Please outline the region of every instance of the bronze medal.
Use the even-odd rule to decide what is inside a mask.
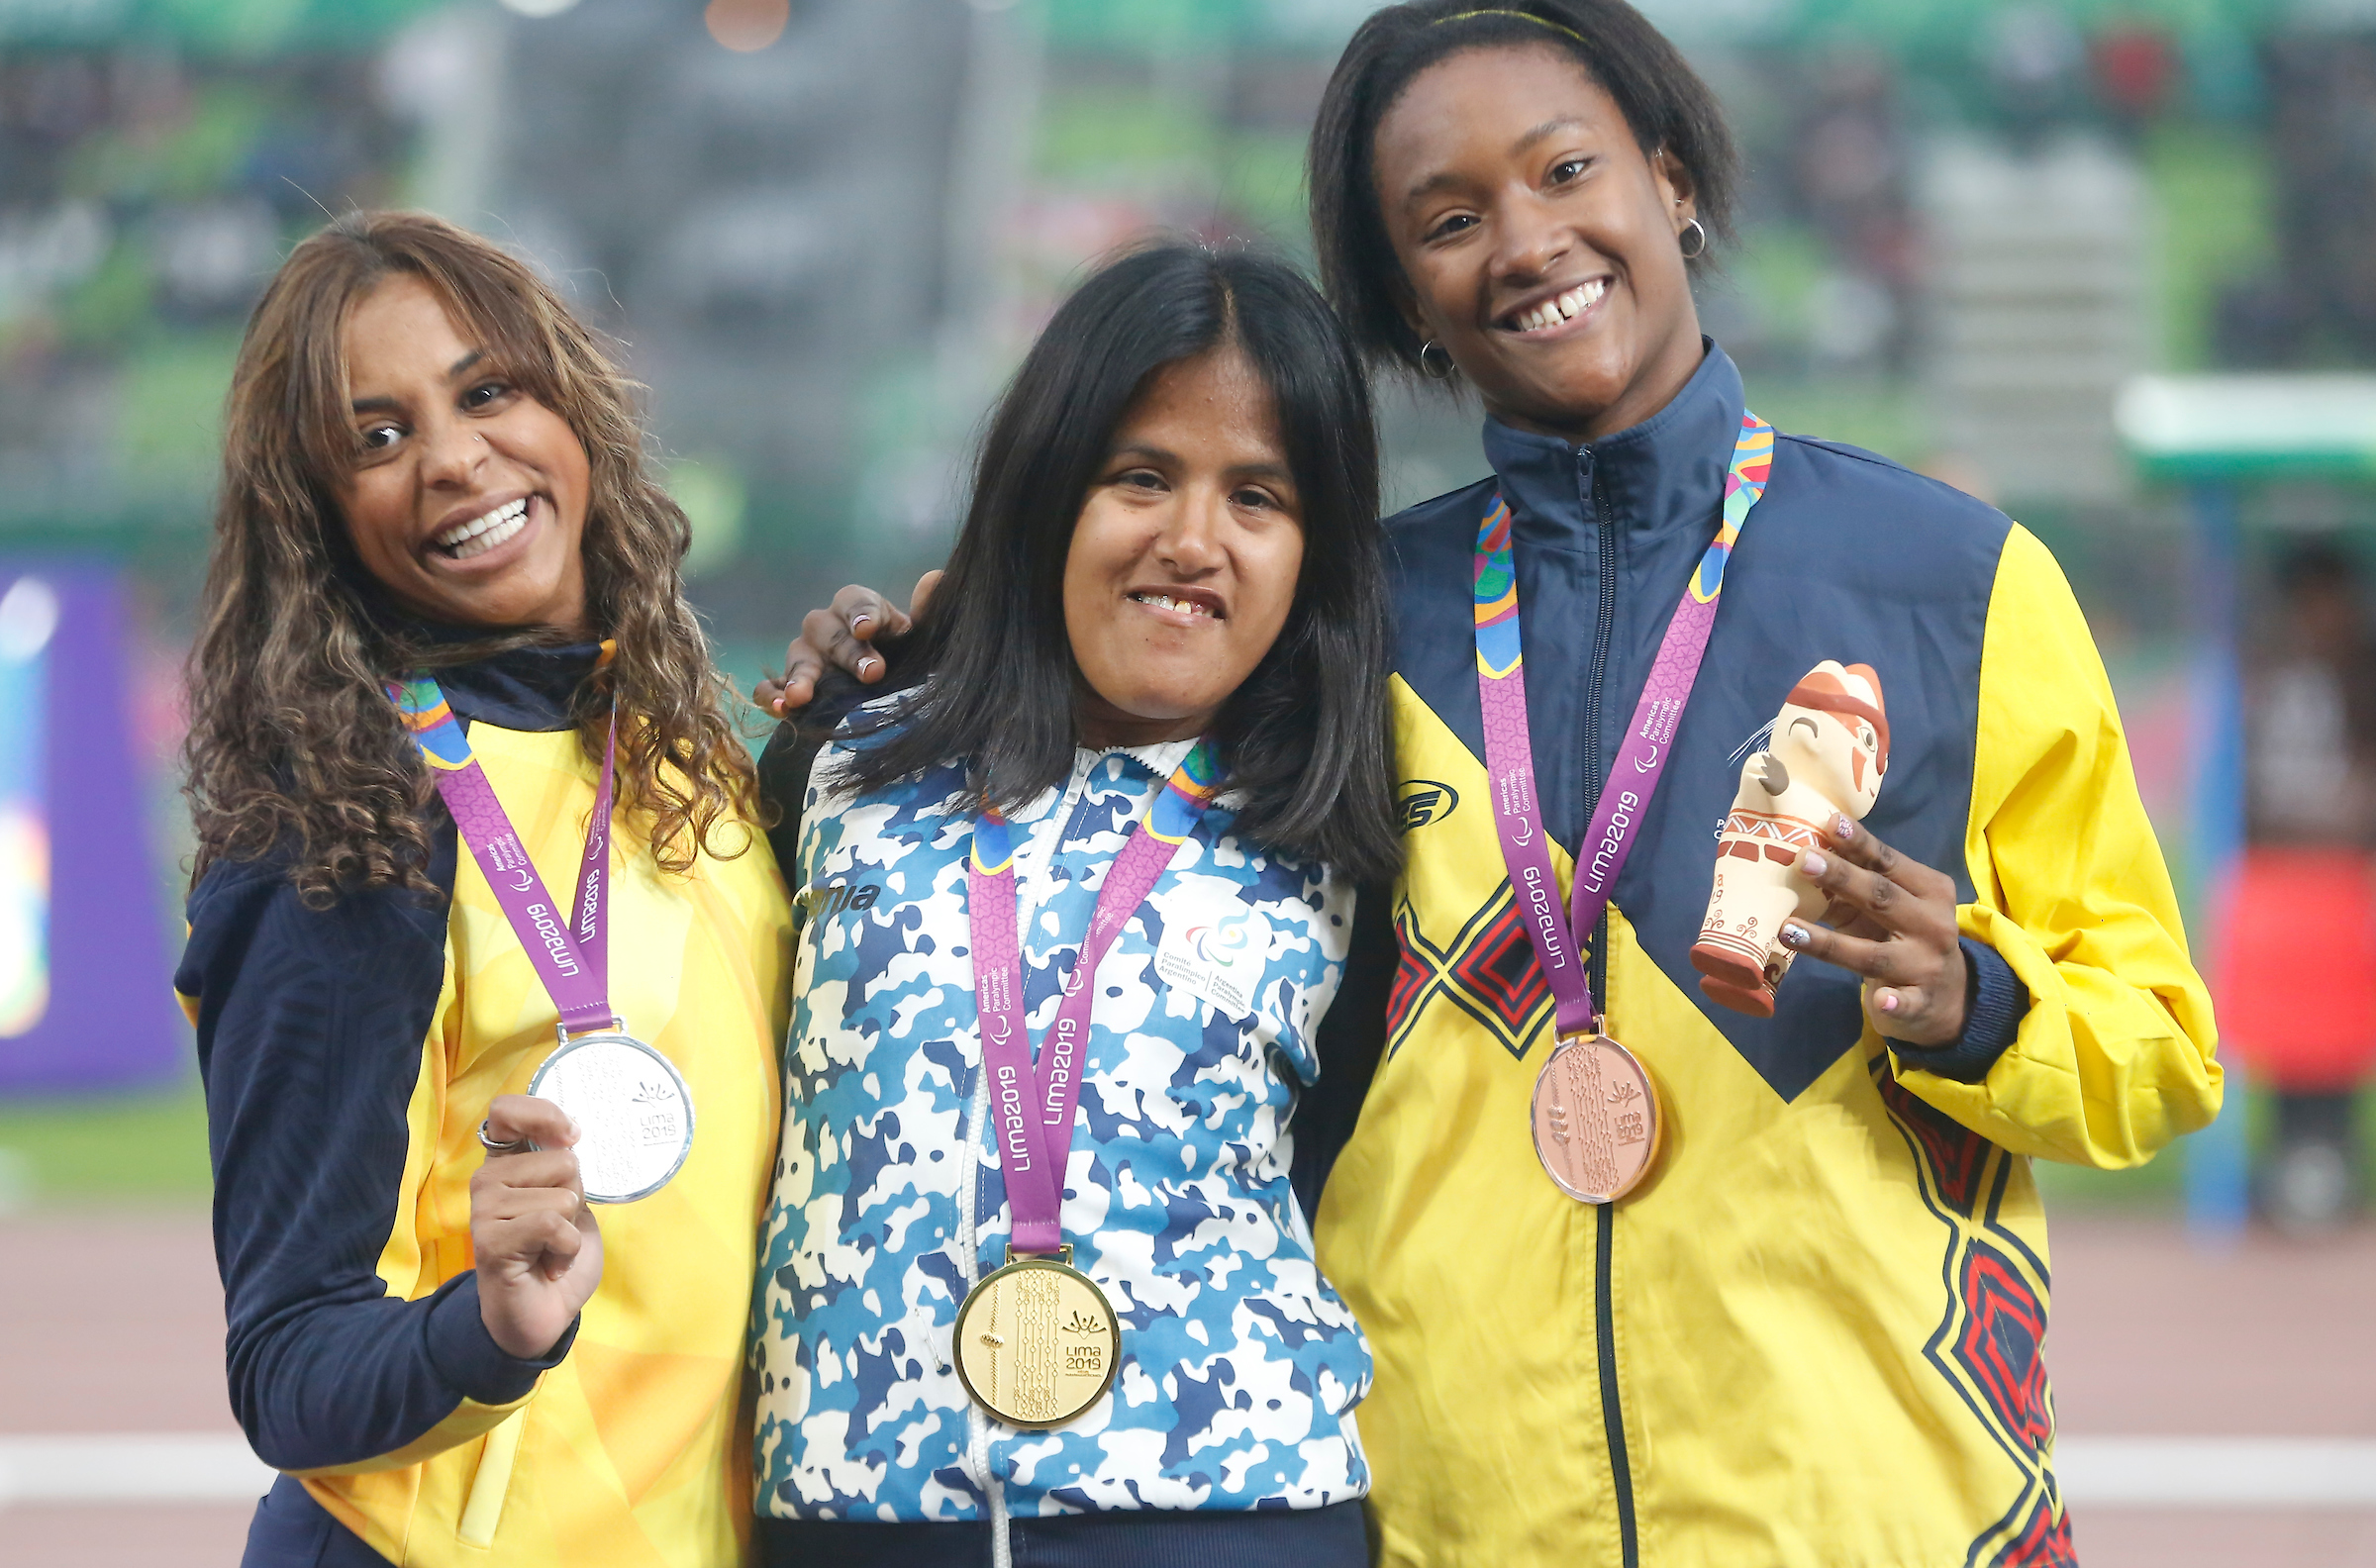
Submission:
[[[1533,1132],[1538,1157],[1553,1183],[1572,1198],[1594,1205],[1616,1203],[1637,1187],[1655,1161],[1664,1128],[1655,1087],[1645,1066],[1625,1047],[1602,1033],[1579,1033],[1562,1037],[1538,1075],[1532,1102]]]
[[[957,1371],[969,1396],[999,1421],[1023,1429],[1047,1429],[1073,1421],[1106,1393],[1118,1369],[1121,1336],[1116,1317],[1097,1285],[1070,1265],[1070,1245],[1054,1256],[1016,1256],[1010,1248],[1007,1264],[980,1281],[959,1306],[954,1328]]]

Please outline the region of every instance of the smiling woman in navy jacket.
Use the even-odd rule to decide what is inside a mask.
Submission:
[[[195,1021],[208,1109],[232,1407],[257,1455],[284,1473],[257,1511],[245,1561],[259,1565],[710,1565],[734,1560],[748,1529],[741,1354],[757,1219],[775,1143],[775,1049],[786,1018],[788,904],[749,811],[753,773],[678,577],[684,518],[646,475],[628,389],[591,335],[518,257],[424,214],[354,213],[299,245],[258,304],[236,368],[205,623],[190,661],[190,784],[200,854],[178,986]],[[606,901],[609,1011],[674,1064],[694,1103],[694,1139],[680,1171],[654,1195],[589,1216],[558,1115],[515,1096],[556,1047],[559,1014],[391,699],[389,684],[428,669],[544,887],[564,902],[584,858],[617,715],[617,808],[595,864]],[[488,1162],[479,1129],[493,1111],[497,1142],[534,1134],[546,1148]]]

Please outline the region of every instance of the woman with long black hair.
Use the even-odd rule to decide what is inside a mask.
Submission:
[[[851,682],[778,736],[761,766],[800,919],[782,1150],[756,1299],[758,1510],[769,1563],[1362,1567],[1367,1471],[1352,1414],[1370,1379],[1360,1328],[1319,1270],[1291,1176],[1295,1109],[1319,1076],[1318,1033],[1343,970],[1355,880],[1392,876],[1385,601],[1371,417],[1362,370],[1322,297],[1286,264],[1174,244],[1117,260],[1065,301],[1024,362],[989,427],[945,589],[899,644],[902,689],[849,711],[865,691]]]
[[[1329,1085],[1369,1084],[1320,1211],[1321,1255],[1373,1336],[1379,1381],[1364,1414],[1382,1560],[1400,1564],[2049,1564],[2071,1560],[2040,1349],[2048,1301],[2044,1224],[2030,1160],[2131,1167],[2219,1111],[2213,1024],[2088,628],[2045,547],[1996,510],[1863,451],[1774,432],[1750,411],[1738,371],[1698,327],[1690,274],[1728,237],[1736,159],[1715,98],[1666,40],[1622,0],[1427,0],[1374,14],[1349,43],[1322,104],[1309,158],[1314,236],[1331,298],[1373,363],[1477,393],[1492,476],[1390,519],[1397,752],[1408,863],[1390,896],[1363,899],[1352,974],[1332,1023],[1371,1019],[1366,1061],[1330,1059]],[[1806,727],[1863,791],[1856,807],[1794,822],[1735,793],[1794,791],[1780,757]],[[852,636],[897,624],[881,600],[858,593],[813,621],[790,673],[870,657]],[[1712,883],[1757,870],[1788,894],[1773,925],[1710,918]]]

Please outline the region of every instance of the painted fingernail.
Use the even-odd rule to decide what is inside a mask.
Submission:
[[[864,657],[859,660],[859,674],[871,674],[880,661],[872,657]]]
[[[1801,868],[1805,874],[1811,877],[1821,877],[1828,871],[1828,862],[1822,854],[1810,850],[1801,856]]]
[[[1882,992],[1876,996],[1876,1007],[1885,1014],[1894,1014],[1899,1010],[1900,1000],[1894,993]]]
[[[863,628],[870,626],[873,621],[871,615],[864,613],[858,613],[851,618],[849,625],[853,632],[861,632]]]
[[[1845,840],[1851,838],[1855,835],[1856,830],[1855,824],[1843,816],[1837,820],[1835,837]]]
[[[1802,946],[1807,939],[1807,933],[1804,928],[1793,924],[1787,924],[1781,929],[1780,938],[1785,944],[1794,947]]]

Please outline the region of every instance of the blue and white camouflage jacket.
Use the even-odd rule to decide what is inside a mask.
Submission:
[[[1351,1411],[1369,1389],[1370,1354],[1357,1323],[1315,1264],[1308,1224],[1289,1185],[1292,1112],[1318,1071],[1314,1032],[1339,982],[1351,930],[1352,885],[1329,870],[1271,854],[1235,836],[1227,793],[1214,804],[1101,964],[1061,1216],[1075,1264],[1108,1295],[1124,1331],[1115,1385],[1089,1412],[1055,1431],[1019,1430],[992,1420],[968,1400],[953,1365],[953,1318],[970,1286],[1004,1261],[1012,1224],[986,1107],[967,924],[965,772],[953,764],[854,799],[832,786],[844,739],[820,752],[802,803],[795,859],[796,1000],[787,1044],[782,1148],[760,1255],[754,1308],[757,1508],[768,1518],[928,1521],[1132,1510],[1312,1509],[1365,1496],[1369,1480]],[[1048,1026],[1108,865],[1191,742],[1078,754],[1068,783],[1012,815],[1027,1007],[1035,1041]]]

